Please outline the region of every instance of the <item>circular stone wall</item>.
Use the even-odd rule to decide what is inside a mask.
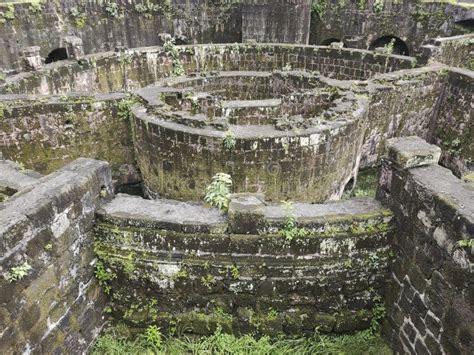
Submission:
[[[268,200],[288,198],[314,202],[340,197],[345,185],[355,174],[361,154],[360,147],[364,134],[361,119],[365,105],[363,95],[350,93],[351,83],[337,80],[366,80],[377,74],[413,67],[413,58],[395,56],[377,55],[370,51],[285,44],[214,44],[208,45],[140,48],[88,55],[78,60],[51,63],[38,70],[9,77],[0,86],[0,94],[7,94],[9,100],[20,104],[27,93],[34,100],[43,100],[45,95],[57,94],[65,97],[95,93],[127,93],[154,84],[162,80],[181,73],[190,76],[177,80],[167,91],[182,91],[183,98],[177,94],[164,95],[163,106],[166,112],[154,112],[153,99],[146,103],[146,107],[135,111],[139,117],[129,121],[128,99],[124,99],[117,103],[117,111],[111,111],[111,120],[120,124],[120,133],[111,133],[108,148],[102,150],[105,140],[80,145],[80,155],[110,161],[110,155],[125,163],[136,160],[152,196],[157,194],[183,199],[200,200],[213,174],[224,170],[234,177],[235,191],[264,191]],[[11,117],[7,123],[9,135],[16,139],[13,144],[10,136],[3,140],[7,152],[4,156],[11,159],[26,155],[25,162],[28,168],[44,164],[52,149],[57,151],[56,142],[62,142],[58,168],[74,158],[78,143],[69,139],[71,130],[80,123],[66,118],[57,131],[64,135],[50,140],[50,129],[40,123],[40,133],[48,138],[37,160],[28,154],[31,145],[28,132],[18,139],[19,117]],[[236,141],[231,149],[223,149],[223,140],[230,129]],[[131,146],[114,148],[118,136]],[[133,150],[136,157],[121,159],[123,152]],[[90,114],[91,130],[96,129],[94,116]],[[90,106],[100,112],[98,102]],[[239,75],[223,73],[238,70]],[[10,103],[4,111],[10,116]],[[278,75],[274,70],[287,70]],[[80,131],[88,132],[85,124]],[[303,71],[292,74],[291,69]],[[246,74],[242,71],[258,71]],[[207,77],[215,77],[210,83]],[[139,95],[146,96],[146,90]]]
[[[150,195],[185,200],[201,200],[213,175],[224,171],[232,176],[235,192],[262,192],[268,200],[277,201],[288,198],[304,201],[319,202],[340,197],[347,182],[354,176],[363,135],[362,131],[363,99],[357,98],[341,84],[301,71],[282,72],[224,72],[204,77],[192,77],[168,79],[136,92],[145,105],[134,107],[133,124],[137,162]]]

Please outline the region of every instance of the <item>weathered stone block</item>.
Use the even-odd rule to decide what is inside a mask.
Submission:
[[[84,53],[83,42],[81,38],[74,36],[69,36],[62,38],[61,42],[64,48],[65,46],[68,58],[77,60],[81,59],[84,55]]]
[[[395,162],[401,167],[405,169],[420,166],[438,163],[441,153],[441,149],[434,145],[428,143],[419,137],[411,136],[412,137],[395,138],[387,140],[388,157]]]
[[[92,289],[98,290],[98,285],[93,277],[92,228],[95,211],[99,204],[108,199],[101,192],[112,193],[112,187],[110,170],[107,163],[88,159],[78,159],[57,172],[39,179],[27,190],[14,196],[3,204],[0,216],[0,241],[10,234],[17,242],[13,245],[3,244],[0,259],[0,271],[7,272],[14,266],[26,261],[32,266],[27,275],[21,279],[8,283],[3,277],[0,281],[0,309],[5,308],[9,314],[5,326],[1,331],[0,344],[0,352],[5,353],[29,351],[44,352],[43,349],[61,348],[63,352],[86,350],[96,335],[96,329],[100,329],[103,323],[101,312],[104,305],[100,292],[88,293]],[[94,303],[94,314],[85,319],[80,316],[89,309]],[[78,318],[74,326],[69,327],[68,320]],[[67,334],[67,342],[62,334]]]
[[[34,46],[30,47],[22,48],[23,70],[28,71],[33,71],[41,69],[43,65],[43,60],[41,56],[40,55],[40,47],[38,46]]]
[[[261,194],[250,194],[243,193],[239,194],[233,194],[229,204],[228,217],[230,232],[238,234],[258,234],[258,230],[261,229],[265,222],[264,209],[265,204],[264,201],[264,196]]]

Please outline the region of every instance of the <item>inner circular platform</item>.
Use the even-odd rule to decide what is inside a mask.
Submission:
[[[317,202],[340,198],[348,181],[354,177],[361,145],[360,120],[364,112],[365,100],[355,95],[343,81],[332,80],[306,71],[274,71],[270,72],[230,71],[183,77],[162,79],[155,84],[135,91],[142,104],[135,107],[133,124],[136,142],[137,159],[149,195],[186,200],[201,200],[206,187],[214,174],[224,171],[232,176],[235,192],[263,192],[268,200],[279,201],[290,197],[309,202]]]

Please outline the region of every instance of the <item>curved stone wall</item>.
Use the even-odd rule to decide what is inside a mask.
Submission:
[[[132,138],[130,132],[127,114],[123,107],[127,100],[128,96],[124,94],[90,95],[81,95],[45,96],[23,95],[0,95],[0,149],[4,158],[20,162],[27,168],[32,169],[43,174],[47,174],[55,171],[77,158],[82,157],[101,159],[106,160],[111,166],[114,178],[119,179],[126,178],[127,173],[122,169],[135,164]]]
[[[263,73],[223,72],[213,76],[166,81],[166,87],[154,87],[143,89],[136,92],[148,103],[143,107],[135,107],[132,123],[137,161],[150,194],[185,200],[201,200],[214,174],[224,171],[232,176],[234,192],[262,192],[268,200],[275,201],[286,199],[314,202],[340,198],[347,182],[356,175],[363,136],[365,101],[357,98],[341,85],[335,85],[303,72]],[[255,97],[273,97],[273,102],[280,111],[274,110],[273,122],[261,124],[237,124],[222,111],[219,117],[212,116],[221,110],[231,114],[226,105],[237,102],[227,100],[241,97],[251,99]],[[319,106],[313,102],[306,102],[307,114],[297,98],[299,96],[326,96],[327,102]],[[206,106],[208,111],[212,111],[211,118],[199,112],[192,112],[186,100],[194,101],[194,106]],[[239,105],[268,105],[268,100],[241,100]],[[226,147],[224,141],[229,133],[233,138],[233,147]],[[291,98],[295,100],[289,107],[281,108],[282,102]],[[199,101],[199,96],[214,101],[209,109],[209,103]],[[283,115],[285,110],[302,114],[294,116]],[[258,118],[265,118],[269,113],[256,113]],[[242,88],[244,83],[255,87]],[[185,113],[186,105],[190,111]]]
[[[461,34],[469,32],[469,28],[462,28],[460,21],[474,19],[474,7],[467,1],[456,1],[444,2],[415,0],[385,1],[370,0],[366,1],[342,2],[335,0],[317,0],[313,9],[309,44],[319,44],[328,39],[335,39],[343,41],[350,48],[370,48],[379,39],[385,36],[395,37],[401,40],[407,45],[410,55],[417,55],[421,53],[423,44],[436,37],[443,37]]]
[[[176,46],[179,57],[174,64],[181,66],[186,74],[198,72],[223,71],[269,71],[287,68],[318,72],[322,75],[342,80],[365,80],[376,74],[411,68],[416,64],[415,59],[408,57],[380,55],[370,51],[351,49],[335,49],[326,47],[278,44],[259,44],[255,45],[243,44]],[[150,47],[148,48],[139,48],[116,53],[110,52],[87,56],[78,62],[69,61],[52,63],[35,72],[21,74],[7,78],[5,84],[0,87],[0,93],[36,93],[43,94],[62,93],[74,91],[88,91],[105,93],[146,86],[151,84],[163,77],[173,74],[173,58],[161,47]]]
[[[335,138],[339,135],[325,137],[326,141],[336,142],[333,146],[321,143],[320,148],[325,151],[332,151],[329,162],[320,157],[318,165],[329,164],[329,171],[340,171],[340,182],[331,187],[329,180],[312,175],[331,190],[326,196],[340,195],[341,188],[350,177],[357,165],[337,167],[336,156],[357,162],[360,156],[362,166],[370,166],[378,161],[385,139],[395,136],[417,134],[442,146],[445,153],[443,164],[450,167],[460,176],[469,171],[472,161],[467,133],[459,143],[453,138],[437,135],[438,120],[451,122],[450,126],[457,130],[467,125],[460,122],[468,122],[469,112],[469,74],[458,70],[456,74],[445,75],[453,70],[439,65],[433,65],[424,69],[406,70],[378,76],[367,85],[347,85],[359,99],[368,96],[367,126],[362,130],[357,124],[348,137],[356,142],[363,136],[364,144],[362,151],[358,152],[353,144],[348,149],[341,147],[349,141]],[[142,87],[155,82],[173,70],[172,59],[165,54],[162,48],[150,48],[122,53],[107,53],[90,56],[80,62],[54,63],[37,72],[25,73],[8,79],[6,84],[0,88],[5,92],[32,92],[48,94],[52,92],[88,91],[105,92]],[[36,104],[28,110],[24,108],[13,116],[9,115],[9,102],[16,102],[20,106],[31,103],[21,103],[25,96],[11,95],[2,98],[4,108],[3,133],[2,152],[6,158],[21,161],[29,168],[35,167],[44,173],[51,171],[78,156],[77,152],[86,156],[110,160],[114,166],[114,177],[123,157],[126,164],[134,161],[130,153],[132,142],[117,142],[111,138],[101,139],[98,146],[82,144],[82,148],[77,147],[70,133],[76,129],[67,123],[65,118],[57,116],[54,126],[58,128],[57,134],[52,134],[61,142],[67,142],[58,146],[58,140],[48,140],[51,136],[46,125],[41,125],[45,112],[43,107],[36,113],[21,113],[41,107]],[[364,51],[325,49],[320,47],[279,45],[203,45],[194,47],[180,47],[180,62],[189,74],[199,71],[210,73],[213,69],[271,69],[301,65],[307,69],[312,67],[309,63],[331,61],[331,57],[348,53],[353,56],[364,55]],[[388,57],[367,52],[370,58],[387,63],[393,62],[393,67],[380,67],[388,70],[410,66],[410,59],[399,57]],[[445,102],[447,98],[440,95],[444,86],[450,86],[448,92],[459,92],[461,96],[449,100],[459,100],[458,108],[465,107],[466,115]],[[153,153],[146,153],[141,164],[146,175],[157,176],[156,172],[146,171]],[[224,132],[218,131],[210,139],[214,147],[221,148]],[[273,167],[271,152],[267,151],[261,172]],[[99,103],[88,102],[86,111],[95,112],[102,115]],[[252,143],[241,141],[238,146],[249,155],[256,153],[250,149]],[[35,141],[27,130],[39,131],[46,140]],[[130,129],[124,122],[119,124],[122,138],[128,136]],[[62,111],[75,110],[80,106],[68,106],[57,110]],[[93,131],[100,126],[92,120],[88,121]],[[76,153],[70,151],[62,153],[61,147],[71,147]],[[103,147],[107,141],[108,148],[97,153],[96,148]],[[48,106],[53,115],[58,104]],[[178,186],[193,186],[193,182],[188,181]],[[139,133],[144,137],[150,133],[139,129]],[[284,140],[274,144],[280,147],[285,144]],[[82,126],[82,132],[89,132],[89,128]],[[259,191],[258,182],[251,189]],[[135,144],[144,145],[140,137]],[[285,159],[281,165],[277,158],[280,169],[285,166]],[[220,170],[231,170],[232,166],[226,166]],[[307,150],[304,142],[300,151]],[[268,109],[268,117],[275,111]],[[305,57],[309,52],[316,57]],[[113,148],[118,143],[124,147]],[[115,118],[108,123],[118,122]],[[116,116],[116,110],[109,113]],[[45,100],[39,97],[33,100]]]
[[[208,0],[196,0],[188,1],[182,0],[158,1],[125,0],[111,1],[91,0],[87,1],[77,0],[61,1],[45,0],[43,1],[25,1],[7,4],[0,3],[0,12],[12,14],[0,18],[0,47],[6,49],[0,53],[0,71],[21,70],[22,60],[21,52],[24,47],[39,46],[41,58],[46,58],[51,51],[65,46],[64,39],[72,35],[82,39],[85,54],[104,52],[112,50],[116,47],[126,46],[132,48],[137,47],[158,45],[162,43],[158,34],[167,32],[187,43],[225,43],[242,42],[242,6],[240,1]],[[306,34],[309,30],[309,18],[306,23]]]
[[[219,324],[226,332],[275,335],[282,334],[313,334],[316,329],[321,332],[348,332],[369,327],[377,295],[383,294],[383,285],[388,275],[390,227],[391,214],[372,199],[362,199],[322,205],[295,204],[293,213],[300,228],[307,227],[308,235],[290,240],[279,234],[289,212],[281,205],[249,204],[249,196],[232,198],[229,219],[239,216],[239,211],[248,215],[262,213],[258,225],[258,233],[247,223],[247,230],[239,221],[237,230],[216,210],[169,200],[144,200],[140,198],[120,195],[99,212],[95,247],[99,260],[99,267],[107,270],[111,278],[102,282],[109,296],[112,315],[132,325],[142,327],[148,323],[158,324],[165,334],[173,328],[181,329],[183,333],[212,334]]]

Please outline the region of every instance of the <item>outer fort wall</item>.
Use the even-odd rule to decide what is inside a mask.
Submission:
[[[94,259],[92,230],[96,208],[112,193],[111,176],[107,163],[81,158],[54,173],[30,183],[0,205],[0,271],[3,275],[0,281],[0,352],[4,354],[30,352],[37,353],[85,351],[99,333],[104,323],[102,312],[105,300],[99,285],[94,277],[93,266]],[[1,173],[3,179],[7,170],[2,165]]]
[[[472,247],[465,246],[459,241],[472,239],[474,232],[474,191],[471,183],[463,182],[457,178],[447,169],[436,164],[440,154],[439,148],[425,144],[417,138],[416,148],[401,140],[390,144],[389,159],[384,161],[380,178],[379,198],[393,210],[396,229],[391,243],[395,256],[385,300],[387,308],[388,319],[385,325],[385,330],[395,351],[403,353],[469,353],[472,348],[474,331],[472,294],[473,286],[472,270],[473,262]]]

